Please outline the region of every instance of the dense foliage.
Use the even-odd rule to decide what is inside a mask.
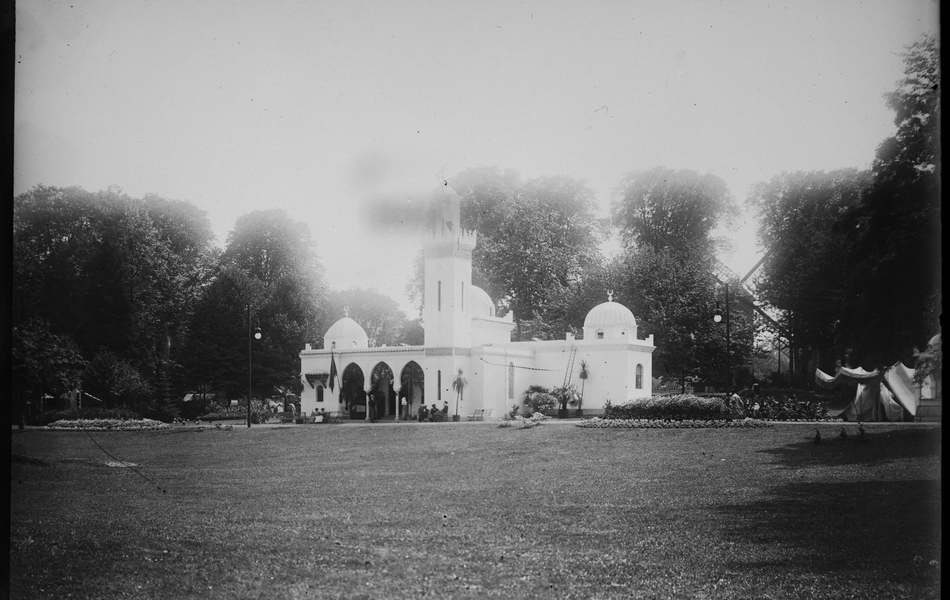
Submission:
[[[715,285],[710,259],[692,258],[675,248],[668,247],[657,250],[650,246],[627,249],[616,261],[614,267],[617,299],[636,314],[640,338],[652,333],[657,348],[653,356],[655,373],[677,377],[685,374],[694,375],[720,382],[724,380],[726,349],[726,322],[716,323],[713,318],[716,309],[727,311],[722,286]],[[752,355],[754,332],[754,323],[751,313],[739,304],[734,284],[728,307],[730,336],[729,344],[730,370],[734,379],[740,365],[748,364]]]
[[[527,388],[522,397],[522,405],[531,413],[544,413],[556,409],[558,405],[558,400],[546,387],[539,385],[532,385]]]
[[[839,362],[871,369],[900,360],[912,365],[915,349],[922,349],[938,330],[941,301],[940,150],[939,50],[935,38],[929,37],[910,46],[904,56],[905,76],[887,97],[887,104],[895,113],[896,134],[881,143],[870,171],[845,170],[829,172],[785,173],[757,186],[748,201],[758,210],[760,242],[770,250],[758,286],[763,298],[779,312],[784,336],[793,340],[793,361],[798,381],[807,381],[815,366],[832,371]]]
[[[745,416],[774,421],[813,421],[832,420],[825,403],[813,400],[802,400],[791,394],[767,394],[754,399],[750,398],[745,399],[742,412]]]
[[[62,188],[39,186],[14,198],[14,217],[12,374],[14,380],[13,411],[18,422],[28,402],[36,403],[39,413],[64,404],[63,396],[81,388],[88,402],[99,402],[102,409],[126,408],[142,416],[171,421],[179,412],[176,400],[192,389],[209,389],[228,399],[247,393],[248,311],[264,337],[252,346],[254,396],[269,396],[274,390],[299,388],[297,353],[325,329],[325,296],[321,270],[307,227],[279,211],[259,211],[239,218],[223,253],[215,248],[207,215],[189,203],[149,195],[135,199],[114,188],[94,193],[76,187]]]
[[[725,420],[738,416],[725,405],[721,399],[704,398],[689,394],[682,394],[670,396],[654,396],[648,399],[636,400],[615,406],[608,403],[604,408],[604,419],[631,419],[668,421],[673,420]]]
[[[237,406],[217,407],[212,411],[202,416],[202,419],[211,420],[218,420],[237,419],[246,421],[248,413],[246,402]],[[263,423],[274,416],[273,412],[267,409],[261,401],[254,399],[251,404],[251,423]]]
[[[710,255],[716,244],[710,233],[722,219],[735,214],[736,208],[723,179],[711,174],[702,175],[692,170],[674,170],[663,167],[658,167],[645,171],[637,171],[626,174],[618,189],[618,197],[612,206],[613,223],[620,228],[622,238],[627,246],[651,247],[655,251],[672,246],[680,247],[699,257]]]
[[[410,345],[421,345],[423,340],[414,335],[418,323],[407,319],[397,303],[392,299],[374,290],[354,287],[347,290],[329,292],[328,297],[328,321],[331,323],[347,314],[362,326],[367,335],[369,347],[391,346],[403,343]]]
[[[473,284],[482,287],[494,300],[514,312],[516,321],[529,321],[540,316],[545,322],[556,319],[547,316],[550,304],[558,302],[565,293],[601,265],[603,259],[598,249],[602,228],[595,216],[594,192],[580,180],[562,176],[536,178],[525,181],[511,171],[502,173],[496,168],[463,171],[453,181],[456,191],[462,196],[461,213],[462,227],[478,231],[478,244],[473,254]],[[521,332],[521,339],[528,339],[537,332]]]

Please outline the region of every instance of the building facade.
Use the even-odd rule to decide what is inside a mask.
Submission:
[[[563,340],[535,341],[510,341],[515,325],[512,313],[498,318],[494,303],[485,291],[471,284],[472,256],[477,240],[476,232],[460,229],[460,198],[449,186],[442,186],[434,195],[430,219],[421,239],[425,255],[423,320],[424,346],[369,347],[364,329],[346,314],[327,330],[320,350],[308,345],[300,354],[302,383],[301,409],[306,415],[320,409],[346,413],[352,418],[370,419],[369,401],[375,401],[378,418],[413,418],[421,404],[441,406],[448,402],[450,414],[470,415],[479,408],[490,412],[488,418],[500,418],[521,402],[522,393],[532,384],[553,388],[568,382],[583,388],[585,414],[601,414],[607,401],[615,405],[652,395],[652,371],[653,335],[639,340],[633,312],[610,298],[593,308],[586,317],[581,340],[568,333]],[[451,385],[460,372],[467,382],[460,399]],[[578,377],[582,360],[587,364],[589,376],[582,384]],[[401,410],[404,397],[409,411]]]

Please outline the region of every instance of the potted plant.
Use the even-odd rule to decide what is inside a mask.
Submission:
[[[527,407],[529,415],[538,412],[545,414],[556,409],[558,402],[554,395],[552,395],[546,387],[539,385],[530,385],[524,393],[523,398],[523,405]]]
[[[567,407],[576,405],[578,396],[576,388],[572,383],[561,387],[554,388],[551,393],[557,400],[559,408],[558,407],[557,418],[566,418],[569,416]]]
[[[583,417],[582,407],[584,395],[584,388],[586,384],[586,381],[590,374],[590,371],[586,360],[581,360],[580,365],[580,371],[578,375],[582,382],[582,391],[576,399],[576,404],[577,408],[574,416]]]
[[[463,375],[463,370],[459,367],[458,372],[453,381],[452,384],[453,389],[457,391],[457,398],[455,414],[453,416],[453,421],[457,422],[461,419],[458,413],[459,403],[462,397],[464,388],[467,384],[467,380]]]

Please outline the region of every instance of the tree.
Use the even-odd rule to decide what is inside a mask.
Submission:
[[[725,327],[714,324],[713,317],[719,287],[706,264],[698,259],[687,259],[683,254],[671,248],[656,250],[651,246],[626,249],[615,261],[611,268],[615,275],[617,298],[637,315],[639,336],[654,334],[657,349],[653,355],[654,363],[671,373],[693,373],[718,380],[725,369]],[[750,316],[739,310],[733,293],[730,298],[730,365],[748,364],[751,351],[754,328]]]
[[[581,181],[567,177],[540,177],[523,182],[511,170],[501,174],[497,168],[468,170],[459,175],[455,182],[456,189],[462,196],[462,228],[477,230],[479,237],[473,256],[473,282],[513,311],[517,319],[531,319],[535,314],[544,315],[551,287],[565,288],[579,280],[602,260],[598,248],[600,224],[595,217],[594,192]]]
[[[88,364],[81,355],[75,343],[68,339],[52,334],[49,329],[49,324],[45,321],[29,319],[16,325],[12,330],[11,367],[14,400],[12,407],[19,418],[25,414],[26,402],[36,400],[40,404],[45,396],[58,397],[79,387]]]
[[[237,398],[246,393],[248,359],[247,352],[247,322],[246,305],[249,301],[256,309],[264,304],[266,295],[261,284],[235,265],[220,268],[213,280],[205,289],[195,308],[189,327],[190,334],[180,356],[184,366],[184,381],[190,390],[208,384],[212,389],[224,392],[227,399]],[[252,356],[251,364],[255,369],[251,379],[260,386],[264,381],[260,342],[251,345],[258,352]],[[270,378],[269,384],[280,385],[284,380],[279,376]]]
[[[349,315],[366,330],[369,346],[395,345],[402,342],[407,325],[407,318],[394,300],[376,291],[354,287],[344,291],[334,291],[329,294],[328,303],[330,314],[342,318],[346,307]]]
[[[586,360],[581,360],[580,365],[580,371],[578,375],[582,382],[582,389],[577,401],[577,406],[578,414],[580,414],[584,398],[584,390],[586,385],[586,381],[590,376],[590,371],[589,366]]]
[[[807,356],[817,353],[817,368],[831,368],[843,355],[849,338],[841,329],[842,318],[852,309],[857,300],[849,289],[848,281],[854,278],[845,265],[852,243],[845,225],[860,208],[871,184],[871,173],[854,169],[844,169],[830,172],[806,172],[784,173],[754,187],[747,202],[756,209],[759,223],[758,237],[761,245],[769,250],[756,284],[758,298],[781,312],[777,320],[794,341],[797,354]],[[798,378],[805,377],[809,361],[799,361]]]
[[[94,194],[77,187],[61,188],[38,186],[14,199],[14,281],[15,289],[14,320],[19,323],[34,317],[46,321],[52,333],[71,337],[87,356],[105,347],[136,366],[161,397],[169,396],[174,359],[171,351],[183,341],[188,316],[212,257],[210,226],[202,212],[187,203],[168,201],[152,195],[146,201],[128,197],[115,187]]]
[[[263,338],[253,349],[254,381],[263,395],[269,395],[278,386],[296,385],[299,354],[306,342],[316,340],[326,329],[326,289],[314,242],[305,223],[294,221],[281,209],[251,212],[239,218],[228,236],[227,246],[220,263],[232,281],[227,286],[238,286],[241,294],[231,301],[228,309],[235,317],[250,301],[253,317],[262,330]],[[214,301],[228,302],[227,298],[217,294]],[[245,322],[246,317],[236,320],[238,324]],[[246,322],[243,333],[242,339],[246,339]],[[246,365],[246,350],[243,350]]]
[[[568,385],[558,386],[551,390],[551,395],[555,397],[559,407],[558,414],[558,418],[566,418],[568,415],[568,405],[574,406],[578,404],[579,400],[579,395],[574,384],[566,384]]]
[[[932,35],[909,46],[904,54],[904,77],[886,97],[888,106],[895,111],[896,134],[880,143],[872,169],[874,180],[870,191],[863,199],[861,210],[846,224],[853,241],[848,259],[849,270],[862,275],[854,281],[855,304],[843,320],[842,327],[849,333],[855,361],[868,367],[888,365],[899,359],[911,362],[914,347],[923,347],[939,327],[938,318],[942,304],[941,248],[942,242],[941,216],[940,103],[940,57],[938,43]]]
[[[83,388],[104,402],[103,408],[115,408],[119,407],[134,408],[141,408],[142,404],[149,399],[153,391],[139,371],[130,361],[121,358],[115,353],[107,349],[103,349],[93,356],[85,373]]]
[[[457,373],[452,382],[452,387],[457,393],[457,398],[455,414],[457,421],[459,404],[463,394],[464,389],[468,383],[463,374],[463,370],[459,368]]]
[[[722,179],[711,174],[702,175],[692,170],[674,170],[663,167],[656,167],[650,170],[629,172],[623,179],[616,192],[617,197],[612,206],[612,222],[617,226],[626,245],[637,244],[650,246],[657,251],[671,244],[701,255],[711,254],[716,243],[709,235],[722,218],[735,214],[736,208]]]

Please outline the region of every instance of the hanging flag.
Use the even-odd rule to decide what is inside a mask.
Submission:
[[[331,351],[331,364],[329,376],[329,389],[334,392],[334,380],[337,375],[337,369],[335,363],[335,359]]]

